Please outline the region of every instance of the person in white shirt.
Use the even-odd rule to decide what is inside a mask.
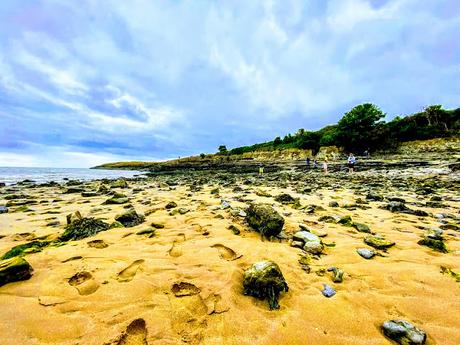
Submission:
[[[353,173],[354,171],[354,167],[356,163],[356,159],[352,153],[350,153],[347,161],[348,165],[349,173]]]

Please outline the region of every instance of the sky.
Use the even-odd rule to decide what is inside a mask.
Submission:
[[[88,167],[107,162],[138,160],[160,160],[216,151],[218,146],[223,144],[230,148],[269,140],[301,129],[314,130],[336,122],[355,105],[366,102],[376,103],[387,115],[387,119],[419,111],[429,104],[441,104],[447,109],[460,107],[460,1],[456,0],[242,0],[222,1],[200,0],[187,1],[171,0],[0,0],[0,166]]]

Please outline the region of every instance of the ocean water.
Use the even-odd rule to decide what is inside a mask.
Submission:
[[[0,182],[3,182],[9,185],[22,181],[26,179],[35,181],[37,183],[42,183],[51,181],[60,182],[64,181],[64,179],[77,180],[87,180],[107,178],[112,179],[123,177],[129,178],[135,175],[142,175],[144,172],[125,170],[105,170],[95,169],[73,168],[36,168],[14,167],[0,167]]]

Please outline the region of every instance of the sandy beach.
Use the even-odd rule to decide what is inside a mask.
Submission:
[[[9,186],[1,188],[2,198],[12,194],[23,194],[21,200],[34,200],[26,209],[13,206],[0,216],[0,253],[5,253],[13,247],[37,239],[55,239],[64,231],[67,215],[79,211],[83,217],[94,217],[112,224],[116,215],[132,207],[139,213],[146,215],[143,223],[133,227],[113,228],[91,237],[45,248],[41,251],[23,255],[33,268],[32,278],[0,286],[0,344],[336,344],[382,345],[391,343],[380,331],[381,322],[391,319],[406,319],[427,332],[429,344],[460,344],[460,302],[457,297],[460,285],[450,274],[441,274],[441,266],[460,273],[460,246],[458,225],[447,226],[443,234],[449,253],[441,253],[417,243],[428,229],[458,222],[459,191],[441,187],[425,196],[411,191],[411,184],[426,180],[427,176],[391,178],[383,172],[361,172],[351,177],[342,172],[327,177],[315,171],[305,174],[285,172],[261,176],[213,173],[196,175],[189,174],[128,180],[128,188],[110,188],[112,181],[95,181],[78,184],[87,191],[97,191],[101,185],[109,186],[108,193],[123,193],[130,201],[119,205],[102,204],[111,196],[100,193],[92,197],[82,197],[80,193],[65,193],[66,187]],[[269,311],[266,301],[243,295],[243,272],[254,263],[262,260],[272,260],[278,264],[289,286],[289,291],[280,295],[280,309]],[[244,211],[250,203],[269,203],[285,219],[281,238],[264,240],[245,222]],[[349,215],[354,222],[368,225],[371,231],[395,242],[394,246],[367,261],[355,249],[370,247],[362,241],[368,234],[335,222],[319,221],[324,216],[342,217]],[[290,245],[293,234],[299,230],[299,225],[318,235],[325,246],[321,255],[310,255],[308,265],[301,266],[299,259],[307,253]],[[401,197],[409,207],[426,211],[428,216],[391,212],[382,208],[388,201],[367,201],[366,196],[371,189],[387,197]],[[333,266],[344,270],[343,283],[334,283],[328,268]],[[284,204],[273,198],[284,192],[299,200],[297,204]],[[322,295],[323,284],[329,284],[337,293],[329,299]],[[425,206],[434,194],[442,200],[435,208]],[[232,225],[241,230],[238,236],[228,227]],[[445,175],[435,177],[441,182],[451,177]],[[407,188],[402,188],[400,178]]]

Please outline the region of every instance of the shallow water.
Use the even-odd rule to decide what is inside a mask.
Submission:
[[[37,183],[42,183],[52,181],[60,182],[65,179],[82,180],[87,180],[107,178],[132,177],[135,175],[140,175],[143,173],[138,171],[118,170],[106,170],[82,168],[37,168],[15,167],[0,167],[0,182],[4,182],[8,185],[22,181],[26,179],[35,181]]]

